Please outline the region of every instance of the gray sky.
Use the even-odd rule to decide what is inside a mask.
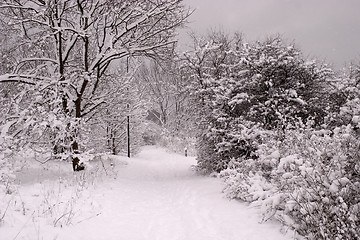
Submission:
[[[236,31],[243,33],[247,41],[261,40],[270,35],[275,34],[281,34],[284,38],[290,42],[295,41],[296,45],[301,49],[306,56],[323,60],[337,68],[339,68],[352,61],[360,63],[360,0],[184,0],[184,4],[197,9],[190,18],[190,22],[189,26],[194,32],[204,33],[211,28],[220,28],[230,33]],[[185,49],[186,42],[186,38],[182,36],[181,46]]]

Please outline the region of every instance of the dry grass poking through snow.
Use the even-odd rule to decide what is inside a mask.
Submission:
[[[74,225],[95,217],[101,214],[101,205],[92,197],[96,192],[97,186],[106,178],[117,178],[117,168],[127,165],[124,157],[99,155],[87,162],[87,167],[85,171],[76,172],[72,172],[71,163],[63,162],[50,161],[45,164],[41,164],[30,159],[16,173],[17,178],[11,186],[8,186],[6,191],[0,193],[0,239],[28,239],[28,236],[32,236],[32,239],[46,239],[46,233],[52,228],[61,228],[67,226]]]

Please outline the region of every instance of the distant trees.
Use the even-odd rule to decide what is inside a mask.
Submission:
[[[57,153],[60,148],[78,152],[80,148],[79,127],[83,121],[93,115],[101,105],[110,104],[105,97],[112,94],[112,90],[100,86],[109,80],[107,76],[108,70],[115,67],[118,60],[127,58],[142,57],[161,58],[173,49],[175,42],[173,38],[175,29],[183,24],[192,11],[183,6],[181,0],[172,1],[164,0],[153,2],[129,1],[110,1],[98,0],[84,1],[66,0],[62,1],[58,0],[37,1],[33,0],[8,0],[0,2],[0,8],[2,32],[12,37],[2,37],[2,53],[8,53],[5,58],[7,63],[6,68],[1,67],[2,74],[0,80],[3,89],[9,89],[3,84],[16,84],[19,88],[0,101],[5,102],[11,99],[10,110],[4,120],[3,124],[11,120],[13,124],[5,132],[14,137],[19,136],[19,132],[39,130],[41,138],[44,132],[53,139]],[[61,128],[64,133],[58,133]]]
[[[146,115],[147,115],[148,103],[145,99],[144,92],[136,83],[136,79],[132,70],[127,74],[120,69],[115,71],[107,76],[108,78],[106,82],[102,86],[102,88],[111,90],[111,94],[104,96],[106,103],[99,107],[97,111],[89,119],[87,124],[90,130],[89,134],[89,140],[86,142],[88,147],[97,151],[98,152],[108,151],[115,155],[119,153],[127,150],[127,117],[130,117],[131,152],[134,153],[138,149],[142,142],[142,133],[144,129],[144,123]]]
[[[144,63],[140,68],[136,76],[138,83],[142,88],[145,93],[145,98],[149,103],[149,118],[156,123],[162,128],[162,142],[172,148],[177,148],[186,146],[188,144],[186,138],[190,136],[193,116],[190,111],[189,82],[187,78],[187,74],[183,73],[183,69],[181,65],[181,61],[175,57],[174,58],[161,61],[155,61]],[[176,137],[179,141],[174,145],[182,145],[180,146],[170,146]]]
[[[158,119],[162,126],[166,126],[177,119],[182,118],[181,114],[187,99],[188,88],[186,80],[181,73],[181,69],[178,60],[172,59],[171,61],[155,62],[151,62],[147,65],[143,65],[139,71],[138,77],[139,83],[143,86],[144,90],[147,94],[148,98],[152,104],[152,108],[158,113]]]
[[[158,63],[154,62],[150,62],[148,65],[143,64],[138,74],[139,84],[142,85],[147,94],[148,98],[152,100],[152,108],[154,112],[153,116],[155,116],[160,124],[164,126],[166,125],[171,111],[172,111],[172,100],[174,93],[173,88],[174,86],[171,81],[174,76],[169,74],[164,68],[167,66],[162,66]]]

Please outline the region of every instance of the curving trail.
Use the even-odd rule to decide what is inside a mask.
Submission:
[[[258,224],[261,218],[257,209],[248,207],[242,203],[226,199],[222,193],[222,183],[220,179],[200,176],[190,169],[196,163],[195,158],[186,157],[168,152],[162,148],[150,147],[145,147],[141,153],[130,159],[119,157],[114,158],[116,178],[98,176],[93,178],[94,171],[89,171],[74,173],[68,171],[69,166],[65,163],[55,165],[48,170],[30,168],[19,175],[19,181],[23,183],[18,188],[17,194],[7,195],[0,200],[9,204],[5,223],[0,224],[0,240],[103,240],[284,240],[293,238],[281,234],[279,223],[270,223]],[[86,181],[91,187],[84,187],[80,192],[78,182]],[[92,186],[92,180],[98,182]],[[125,160],[128,164],[124,165]]]
[[[68,239],[89,239],[159,240],[222,240],[267,240],[291,239],[280,233],[280,226],[275,223],[269,223],[259,224],[260,216],[256,209],[251,209],[236,201],[228,201],[221,192],[222,187],[219,179],[205,177],[196,175],[190,168],[195,162],[195,158],[186,158],[180,155],[167,153],[164,149],[153,147],[146,147],[138,156],[129,160],[129,164],[124,168],[119,169],[118,176],[115,181],[105,183],[101,188],[96,191],[95,200],[100,203],[102,211],[99,216],[61,231],[58,240],[64,236]]]

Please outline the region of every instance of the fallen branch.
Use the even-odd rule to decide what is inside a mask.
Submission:
[[[35,212],[34,210],[33,213],[31,215],[21,228],[20,230],[13,239],[13,240],[17,240],[16,239],[20,234],[30,220],[30,218],[31,220]]]
[[[102,214],[100,213],[102,212],[98,213],[95,215],[89,217],[85,219],[79,221],[75,224],[78,224],[82,222],[96,217]]]
[[[11,198],[7,205],[7,207],[6,207],[2,217],[0,219],[0,223],[4,220],[5,216],[11,202]]]
[[[100,160],[105,171],[106,175],[108,175],[107,171],[104,164],[103,160],[100,158]]]

